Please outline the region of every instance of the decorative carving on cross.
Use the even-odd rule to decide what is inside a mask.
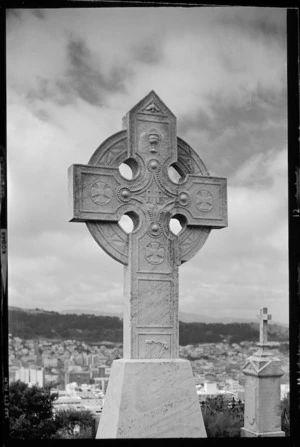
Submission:
[[[259,324],[259,341],[258,345],[262,347],[267,345],[268,341],[268,333],[267,335],[268,327],[268,321],[271,320],[271,314],[268,314],[268,310],[267,308],[264,308],[260,309],[260,314],[257,316],[260,321]]]
[[[147,358],[153,351],[147,345],[152,337],[166,348],[160,353],[164,358],[178,357],[178,266],[195,255],[205,242],[212,228],[222,228],[227,226],[227,212],[226,179],[210,176],[206,167],[194,150],[176,135],[176,117],[152,90],[148,95],[129,111],[123,120],[124,130],[109,138],[97,148],[87,165],[72,165],[69,169],[69,185],[72,222],[85,222],[96,242],[112,257],[125,265],[124,358]],[[131,234],[125,233],[118,223],[125,213],[133,219],[134,228]],[[132,179],[123,178],[118,167],[125,162],[133,171]],[[177,218],[183,227],[177,236],[170,229],[171,218]],[[178,183],[172,181],[168,173],[171,165],[181,177]]]

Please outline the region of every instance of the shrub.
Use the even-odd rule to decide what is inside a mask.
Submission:
[[[281,404],[281,421],[282,429],[285,433],[286,436],[290,436],[290,395],[288,392],[287,396],[282,399]]]
[[[55,416],[55,422],[57,429],[55,437],[57,439],[81,439],[94,438],[95,419],[92,414],[89,410],[83,410],[79,411],[74,409],[67,409],[58,411]]]
[[[240,437],[240,430],[244,423],[244,409],[243,404],[234,402],[236,400],[229,400],[225,395],[220,395],[214,398],[208,398],[202,407],[202,412],[205,426],[208,437]]]
[[[210,398],[201,404],[204,423],[208,437],[240,437],[240,430],[244,424],[244,404],[231,401],[224,395],[221,395],[214,398]],[[281,402],[281,423],[282,429],[285,433],[286,437],[290,435],[290,395],[288,394]]]

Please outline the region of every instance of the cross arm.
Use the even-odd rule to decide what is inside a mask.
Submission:
[[[128,206],[128,201],[125,193],[126,187],[121,188],[121,183],[126,185],[126,181],[121,177],[118,168],[103,166],[95,166],[75,164],[68,169],[70,221],[73,222],[99,221],[118,221],[127,210]]]
[[[186,181],[178,184],[178,190],[175,213],[172,214],[183,214],[187,219],[189,225],[208,226],[216,229],[225,227],[228,225],[227,218],[227,180],[223,178],[207,176],[201,176],[196,174],[187,176]]]

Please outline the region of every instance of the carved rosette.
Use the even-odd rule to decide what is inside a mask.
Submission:
[[[152,159],[148,162],[147,167],[149,171],[154,173],[159,172],[161,168],[161,164],[158,160],[154,159]]]
[[[146,247],[145,253],[145,257],[147,261],[151,264],[156,264],[154,265],[160,264],[164,261],[165,257],[165,248],[158,242],[150,242]]]
[[[131,196],[131,192],[129,188],[124,187],[117,189],[117,197],[118,197],[120,201],[124,202],[128,202],[130,200]]]
[[[93,202],[97,204],[103,205],[109,203],[112,198],[113,194],[113,192],[111,188],[107,183],[100,181],[96,181],[91,185],[89,190],[89,194]]]
[[[188,193],[184,192],[182,192],[178,197],[178,202],[181,206],[185,206],[184,207],[189,205],[190,201],[190,197]]]
[[[195,197],[195,201],[197,208],[201,211],[205,212],[209,211],[213,208],[214,204],[214,197],[212,193],[206,189],[201,188],[196,194]]]

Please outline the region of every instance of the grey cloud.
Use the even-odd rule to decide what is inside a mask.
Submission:
[[[53,90],[52,92],[50,83],[47,79],[40,77],[36,79],[36,85],[34,89],[32,88],[28,91],[26,97],[27,101],[31,102],[31,103],[36,101],[37,100],[43,100],[48,99],[54,96]]]
[[[207,165],[209,171],[222,172],[224,176],[231,176],[245,159],[256,153],[270,149],[281,150],[287,144],[286,123],[286,92],[284,88],[279,94],[259,88],[244,105],[222,100],[219,95],[209,96],[210,114],[201,109],[193,116],[182,116],[178,121],[178,134],[185,139],[185,135],[190,133],[200,135],[196,141],[197,147],[194,147]]]
[[[24,11],[21,9],[7,9],[6,12],[6,17],[8,22],[15,18],[21,21]],[[41,20],[43,20],[46,18],[46,14],[45,10],[41,9],[32,9],[34,10],[29,10],[29,14],[30,13],[36,17]],[[27,12],[28,11],[25,11],[25,15]]]
[[[7,20],[12,20],[10,19],[16,18],[20,20],[21,20],[22,12],[22,10],[16,9],[7,9],[6,12],[6,16]]]
[[[210,117],[208,113],[203,110],[199,110],[195,115],[191,116],[192,115],[181,116],[177,124],[178,128],[178,133],[183,135],[194,129],[203,130],[207,132],[212,136],[216,130],[216,125],[215,120]]]
[[[237,127],[243,123],[252,124],[261,128],[269,119],[276,121],[281,119],[286,113],[286,90],[283,88],[281,92],[274,92],[274,90],[268,90],[258,87],[253,93],[251,92],[246,96],[244,105],[219,101],[217,97],[212,98],[211,105],[213,112],[216,117],[216,126],[224,128],[233,127]]]
[[[36,79],[35,88],[29,89],[26,95],[27,105],[30,109],[33,114],[40,120],[44,122],[50,121],[50,115],[41,104],[50,99],[55,100],[57,94],[48,80],[40,77]]]
[[[75,103],[77,95],[75,95],[72,85],[69,83],[64,79],[60,79],[55,82],[55,86],[57,93],[55,100],[55,102],[59,105],[66,105]]]
[[[162,61],[163,60],[163,56],[162,45],[157,42],[157,40],[154,41],[156,42],[144,42],[134,47],[132,53],[133,51],[133,57],[137,60],[142,62],[146,64],[156,64]]]
[[[255,125],[259,131],[269,120],[280,121],[286,117],[286,109],[287,105],[286,100],[287,94],[285,86],[280,92],[269,91],[260,87],[255,91],[245,95],[245,101],[242,105],[234,102],[232,99],[228,100],[223,99],[219,94],[208,95],[210,114],[201,109],[193,116],[184,116],[180,118],[179,125],[179,130],[184,133],[196,128],[207,132],[210,138],[214,139],[222,134],[228,128],[233,129],[245,128],[243,125]]]
[[[49,114],[46,110],[42,109],[38,109],[34,111],[35,116],[40,120],[45,122],[46,124],[49,120],[50,121],[51,118]]]
[[[37,109],[35,113],[38,118],[42,121],[47,122],[50,120],[50,116],[47,111],[46,111],[43,109]]]
[[[225,11],[220,15],[217,22],[222,26],[233,29],[238,29],[245,35],[249,35],[256,38],[262,35],[267,38],[277,42],[281,46],[285,45],[285,35],[286,31],[285,22],[285,11],[274,8],[249,8],[247,12],[244,7],[240,8],[229,8],[229,12]]]
[[[97,106],[105,104],[106,96],[114,92],[126,92],[125,81],[132,72],[126,67],[115,65],[112,67],[108,75],[105,75],[95,67],[93,60],[93,56],[83,40],[73,38],[69,40],[67,47],[67,55],[68,67],[64,75],[59,79],[53,81],[40,77],[36,80],[35,87],[30,89],[27,93],[26,98],[34,113],[37,114],[35,107],[37,102],[47,100],[51,100],[59,105],[66,105],[75,103],[78,97],[89,103]],[[40,115],[41,118],[45,118],[45,115]]]
[[[262,19],[263,20],[259,20],[255,21],[254,26],[253,25],[254,32],[257,31],[262,33],[273,38],[276,38],[285,36],[285,30],[283,26],[283,21],[279,23],[271,22],[270,21],[266,21]]]
[[[39,19],[44,20],[46,18],[46,14],[44,10],[40,9],[35,9],[31,11],[33,15]]]
[[[114,66],[107,77],[93,65],[93,56],[83,40],[78,38],[71,38],[68,43],[67,52],[69,67],[64,77],[56,82],[56,86],[59,90],[60,94],[64,94],[64,99],[59,99],[67,102],[71,102],[78,97],[93,105],[102,105],[104,104],[107,93],[118,91],[124,92],[126,90],[124,82],[130,72],[126,67]]]

